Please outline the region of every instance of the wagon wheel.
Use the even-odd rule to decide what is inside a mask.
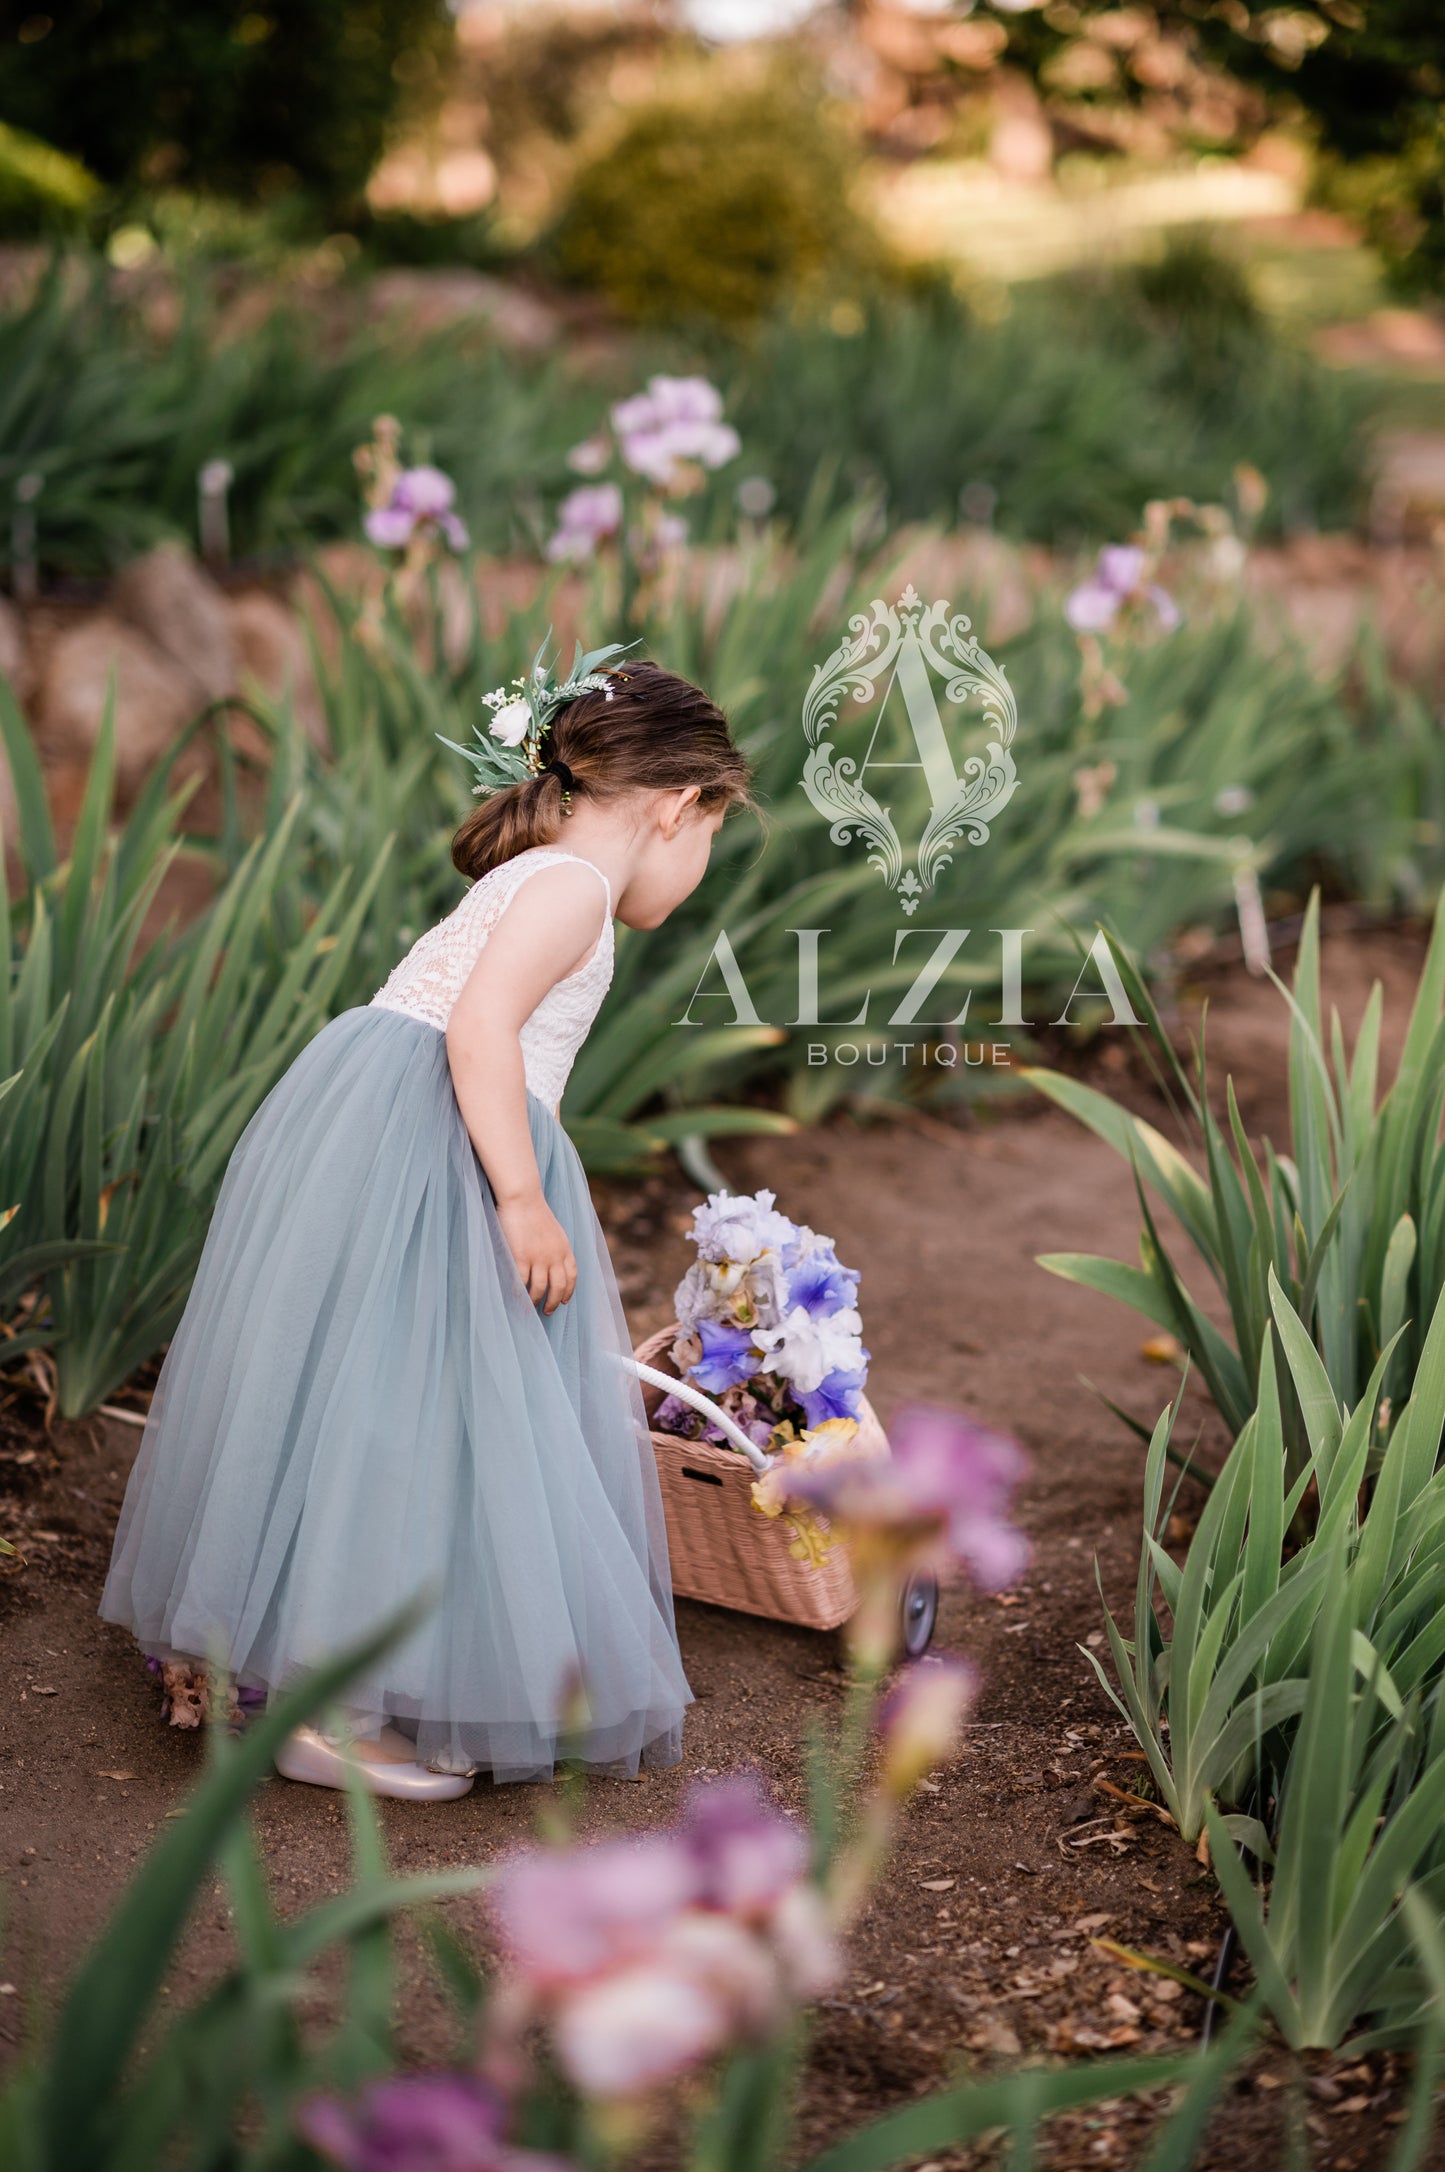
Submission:
[[[926,1651],[933,1637],[937,1617],[939,1593],[937,1578],[929,1572],[920,1572],[911,1577],[904,1588],[901,1599],[902,1639],[905,1653],[910,1659],[917,1659]]]

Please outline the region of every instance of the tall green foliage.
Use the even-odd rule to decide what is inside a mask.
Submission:
[[[37,474],[45,486],[34,506],[42,568],[88,574],[120,562],[165,532],[194,536],[197,469],[215,457],[232,465],[232,547],[242,556],[357,532],[353,452],[382,411],[405,418],[412,450],[452,472],[475,542],[495,552],[540,546],[550,507],[577,481],[564,457],[597,423],[610,395],[631,391],[649,367],[709,368],[746,443],[744,458],[711,477],[694,528],[718,541],[734,536],[739,475],[766,478],[781,516],[806,539],[818,514],[879,498],[888,521],[959,519],[961,491],[989,505],[1001,533],[1067,545],[1129,534],[1151,496],[1227,500],[1236,463],[1249,459],[1270,483],[1264,529],[1349,525],[1359,508],[1369,397],[1257,323],[1202,331],[1178,293],[1146,304],[1120,274],[1057,282],[1018,295],[1003,322],[987,322],[947,290],[889,297],[829,322],[772,311],[746,340],[704,326],[688,337],[653,330],[597,378],[573,367],[564,351],[515,358],[472,325],[419,337],[403,324],[323,341],[309,318],[282,305],[241,329],[221,312],[202,265],[173,265],[181,305],[173,334],[157,334],[154,313],[113,293],[105,266],[71,256],[31,296],[0,311],[0,551],[9,551],[15,484]]]
[[[1144,1220],[1139,1267],[1086,1255],[1051,1254],[1041,1261],[1050,1271],[1124,1301],[1181,1337],[1232,1431],[1239,1432],[1251,1414],[1264,1343],[1272,1337],[1271,1276],[1283,1287],[1312,1347],[1314,1394],[1353,1405],[1382,1350],[1392,1350],[1385,1387],[1392,1396],[1410,1394],[1428,1324],[1445,1284],[1445,1156],[1439,1141],[1445,1102],[1445,897],[1439,904],[1394,1082],[1383,1096],[1377,1092],[1383,997],[1375,984],[1350,1058],[1336,1011],[1326,1027],[1321,1009],[1318,895],[1306,911],[1291,991],[1276,983],[1290,1008],[1288,1154],[1246,1136],[1231,1082],[1226,1082],[1227,1131],[1213,1111],[1202,1031],[1192,1081],[1178,1062],[1136,972],[1129,975],[1136,999],[1172,1072],[1198,1145],[1196,1168],[1151,1126],[1077,1080],[1042,1069],[1029,1072],[1036,1085],[1133,1163]],[[1190,1294],[1159,1232],[1143,1186],[1166,1203],[1228,1306],[1230,1334],[1222,1333]],[[1287,1413],[1284,1444],[1291,1476],[1303,1464],[1310,1414],[1297,1396]]]
[[[1412,1886],[1438,1923],[1445,1897],[1445,1476],[1438,1463],[1445,1424],[1445,1298],[1433,1309],[1409,1400],[1391,1413],[1381,1407],[1388,1348],[1352,1409],[1333,1400],[1296,1311],[1271,1274],[1268,1294],[1286,1360],[1279,1371],[1266,1341],[1257,1378],[1257,1404],[1214,1482],[1182,1568],[1165,1552],[1163,1478],[1176,1407],[1160,1418],[1146,1463],[1144,1525],[1132,1638],[1106,1617],[1115,1681],[1089,1657],[1143,1747],[1160,1794],[1187,1841],[1207,1832],[1222,1887],[1269,2010],[1296,2048],[1415,2041],[1433,2018],[1436,1992],[1405,1903]],[[1286,1381],[1309,1420],[1307,1447],[1297,1478],[1286,1488],[1283,1434]],[[1290,1536],[1307,1493],[1317,1510],[1302,1544]],[[1257,1893],[1242,1861],[1245,1850],[1271,1872]]]
[[[17,791],[27,889],[17,904],[0,903],[0,937],[7,954],[0,986],[0,1076],[19,1075],[0,1107],[0,1190],[17,1210],[1,1241],[15,1257],[26,1247],[84,1241],[57,1253],[44,1275],[61,1412],[70,1417],[92,1408],[170,1335],[186,1300],[212,1199],[232,1147],[261,1098],[324,1020],[385,862],[339,870],[314,911],[304,910],[290,859],[301,803],[293,799],[246,848],[211,906],[183,932],[160,935],[138,952],[139,932],[166,872],[183,846],[178,819],[194,785],[167,798],[171,771],[189,732],[157,768],[118,835],[108,835],[115,766],[113,714],[107,711],[67,858],[58,858],[36,752],[8,688],[0,681],[0,722]]]
[[[711,360],[752,463],[775,482],[785,514],[797,519],[822,473],[839,503],[866,489],[879,491],[891,520],[957,520],[981,501],[1002,534],[1064,545],[1133,531],[1141,504],[1156,496],[1227,502],[1237,462],[1252,462],[1270,485],[1261,525],[1267,534],[1352,525],[1362,510],[1369,392],[1290,343],[1256,313],[1221,309],[1218,259],[1197,251],[1167,256],[1152,288],[1139,272],[1086,270],[1016,289],[1001,321],[987,320],[950,288],[866,301],[837,322],[772,318],[736,363],[719,345]]]
[[[246,331],[225,334],[202,279],[181,273],[178,323],[165,338],[154,334],[144,311],[113,290],[104,266],[58,259],[26,300],[0,313],[0,565],[11,554],[17,486],[30,477],[43,486],[32,503],[40,567],[62,573],[95,574],[116,566],[169,534],[195,541],[198,470],[219,457],[234,470],[228,499],[231,545],[236,556],[294,555],[314,541],[356,532],[360,520],[352,455],[382,411],[407,415],[416,453],[440,460],[457,478],[477,543],[497,550],[516,545],[520,509],[538,487],[560,488],[567,473],[562,453],[593,417],[594,397],[569,384],[561,358],[518,367],[492,342],[463,327],[418,340],[393,328],[357,331],[337,347],[321,341],[306,316],[282,305]]]

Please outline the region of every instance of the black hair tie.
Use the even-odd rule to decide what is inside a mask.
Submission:
[[[571,791],[575,781],[569,765],[559,758],[553,757],[544,765],[543,773],[557,775],[564,792]]]

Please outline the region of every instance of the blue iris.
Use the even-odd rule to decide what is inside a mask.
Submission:
[[[859,1278],[857,1271],[845,1268],[832,1251],[819,1250],[806,1257],[787,1275],[788,1304],[802,1306],[814,1317],[825,1317],[854,1304]]]
[[[759,1355],[749,1330],[705,1317],[697,1322],[696,1331],[702,1344],[702,1356],[689,1372],[688,1378],[707,1394],[717,1395],[748,1381],[758,1369]]]
[[[826,1375],[816,1390],[797,1393],[796,1399],[802,1406],[808,1428],[812,1428],[832,1418],[858,1416],[865,1371],[839,1368]]]

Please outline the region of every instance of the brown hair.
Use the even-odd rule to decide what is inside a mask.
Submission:
[[[557,708],[542,742],[542,757],[567,765],[572,800],[608,801],[632,790],[670,790],[699,786],[699,806],[706,811],[728,803],[749,804],[750,766],[732,742],[726,717],[699,687],[647,659],[610,668],[611,695],[592,690]],[[564,827],[564,782],[558,772],[547,770],[489,795],[461,825],[452,842],[452,863],[464,874],[475,879],[526,849],[556,842]]]

